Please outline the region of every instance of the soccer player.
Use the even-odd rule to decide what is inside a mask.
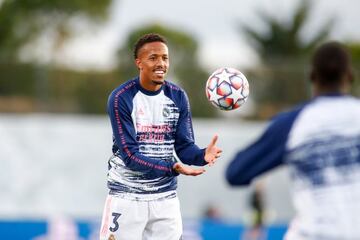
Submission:
[[[100,239],[132,240],[152,239],[161,240],[180,240],[182,233],[182,222],[178,198],[176,193],[177,179],[178,174],[196,176],[205,172],[204,168],[192,168],[187,165],[204,166],[208,164],[212,166],[221,153],[221,149],[216,146],[217,136],[215,135],[206,149],[200,149],[194,142],[193,130],[189,103],[186,93],[179,87],[165,80],[169,65],[169,55],[166,39],[158,34],[146,34],[137,41],[134,48],[135,63],[139,71],[139,76],[126,82],[118,87],[110,94],[108,102],[108,111],[113,131],[113,154],[108,163],[108,183],[109,193],[105,205],[100,233]],[[181,161],[175,160],[174,151]]]
[[[293,202],[297,215],[290,225],[284,239],[291,240],[303,239],[350,240],[360,239],[360,100],[348,94],[353,80],[350,58],[344,46],[336,42],[330,42],[324,44],[317,49],[312,59],[312,71],[310,76],[314,97],[308,102],[289,111],[276,116],[259,139],[236,155],[227,168],[226,175],[227,181],[232,185],[247,185],[256,177],[263,173],[283,164],[288,164],[291,173]]]

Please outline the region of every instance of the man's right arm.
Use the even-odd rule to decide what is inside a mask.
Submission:
[[[141,172],[152,178],[156,178],[166,176],[175,176],[179,174],[173,169],[175,162],[155,159],[144,156],[139,151],[139,146],[136,137],[136,133],[131,116],[132,107],[129,101],[127,102],[123,94],[126,91],[114,91],[109,97],[107,110],[110,118],[115,142],[118,148],[117,155],[118,153],[127,167],[132,170]]]

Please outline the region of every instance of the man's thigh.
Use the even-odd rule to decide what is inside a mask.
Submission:
[[[126,200],[115,196],[108,195],[105,205],[102,221],[100,232],[100,240],[110,240],[114,239],[119,240],[142,240],[144,229],[148,220],[148,203],[146,202]]]
[[[144,240],[154,240],[152,239],[161,240],[177,240],[181,239],[182,233],[182,221],[179,203],[179,201],[177,197],[173,198],[156,201],[149,202],[149,219],[148,223],[145,228],[144,235]]]

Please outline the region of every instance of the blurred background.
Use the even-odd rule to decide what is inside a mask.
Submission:
[[[278,0],[178,1],[104,0],[100,1],[80,0],[67,1],[53,0],[0,0],[0,239],[97,239],[99,226],[107,192],[106,183],[107,161],[111,154],[111,127],[106,112],[107,97],[114,88],[137,74],[132,55],[132,47],[137,38],[146,32],[157,32],[168,38],[171,64],[168,79],[183,87],[188,93],[194,119],[194,127],[197,144],[205,148],[214,133],[219,133],[219,145],[224,151],[223,157],[203,175],[198,177],[179,176],[179,193],[184,221],[184,240],[281,239],[294,213],[291,203],[288,176],[285,168],[278,169],[261,177],[248,188],[229,188],[224,179],[224,172],[227,164],[235,153],[259,136],[270,118],[275,114],[310,98],[309,71],[309,56],[318,44],[328,40],[343,41],[351,50],[355,75],[360,75],[360,14],[360,2],[355,0]],[[207,101],[204,89],[207,78],[215,69],[225,66],[237,68],[247,76],[250,86],[250,97],[244,106],[231,112],[218,111]],[[263,212],[263,226],[260,233],[253,229],[254,217]],[[354,83],[353,94],[360,97],[360,85],[358,80]]]

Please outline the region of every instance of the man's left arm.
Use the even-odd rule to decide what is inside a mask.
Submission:
[[[189,165],[203,166],[209,163],[204,159],[205,155],[205,149],[201,149],[195,144],[194,140],[194,136],[192,123],[192,119],[190,110],[190,106],[185,92],[181,92],[183,93],[179,103],[180,113],[177,126],[175,140],[175,150],[177,155],[182,162]]]

